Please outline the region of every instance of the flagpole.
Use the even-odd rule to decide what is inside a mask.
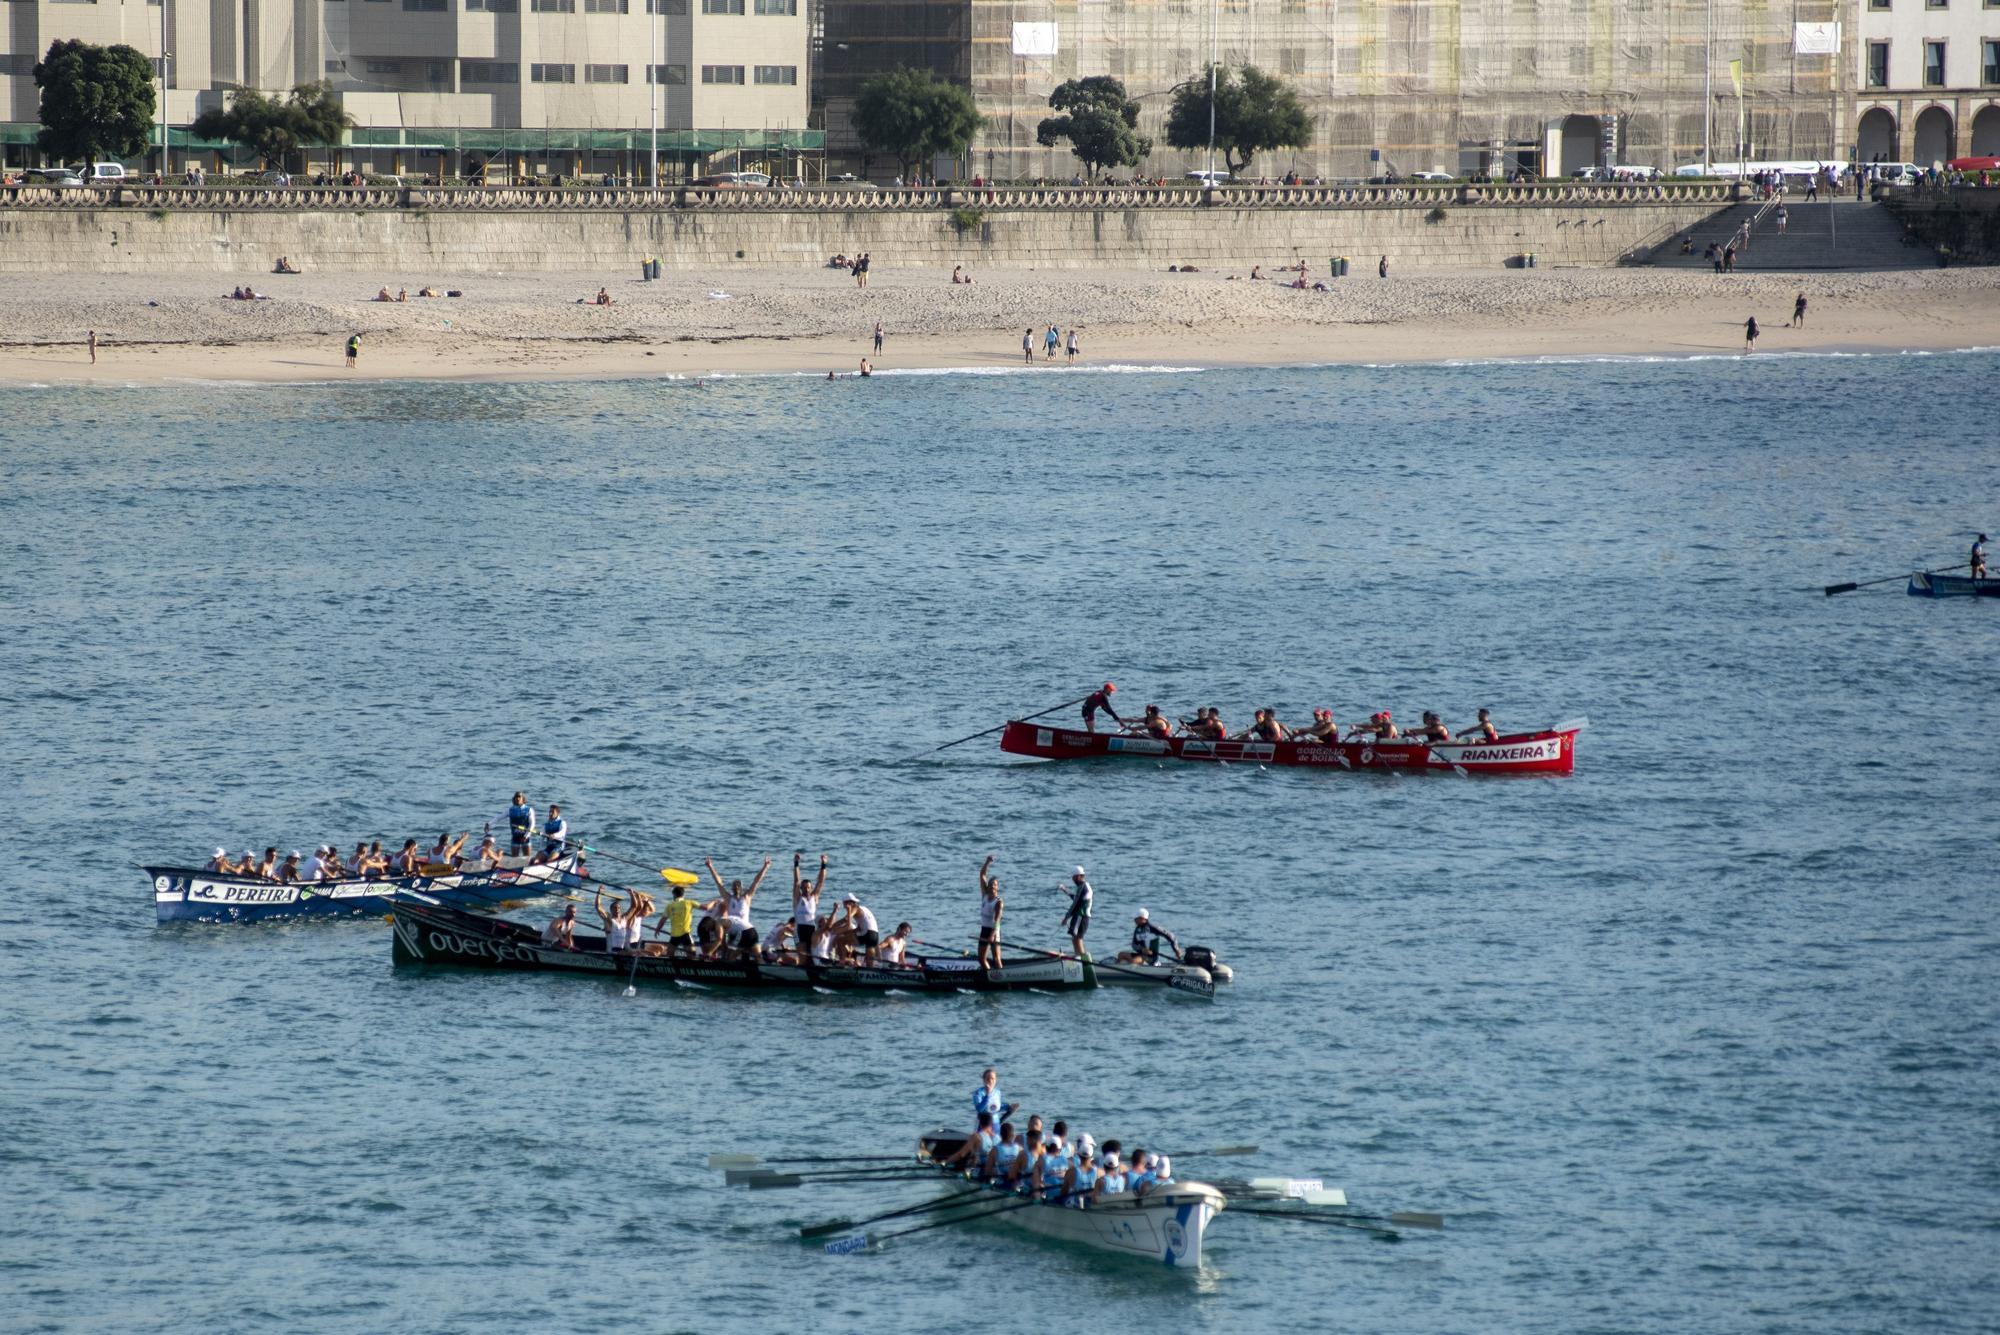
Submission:
[[[1712,52],[1713,34],[1714,0],[1707,0],[1707,23],[1705,41],[1703,156],[1704,173],[1712,173],[1712,125],[1713,113],[1712,102],[1713,56]]]

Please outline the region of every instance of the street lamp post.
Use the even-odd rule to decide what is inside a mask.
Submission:
[[[1217,55],[1219,47],[1219,0],[1212,0],[1211,30],[1210,92],[1209,137],[1207,159],[1207,175],[1204,184],[1207,189],[1214,189],[1214,177],[1217,77]]]

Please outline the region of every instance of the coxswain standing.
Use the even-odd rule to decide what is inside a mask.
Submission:
[[[1971,548],[1969,558],[1969,576],[1974,579],[1986,578],[1986,565],[1984,544],[1989,540],[1986,534],[1980,533]]]
[[[996,1123],[1011,1117],[1016,1105],[1006,1102],[998,1084],[996,1068],[987,1068],[981,1072],[981,1084],[973,1091],[972,1102],[975,1114],[988,1113]]]
[[[1075,955],[1085,959],[1084,939],[1089,926],[1094,899],[1094,891],[1086,877],[1085,869],[1079,865],[1072,871],[1071,900],[1063,920],[1064,931],[1069,935]]]
[[[535,824],[535,810],[528,804],[524,793],[517,791],[507,812],[507,819],[511,836],[510,856],[529,856],[531,850],[530,838]]]
[[[998,932],[1004,912],[1004,900],[1000,897],[998,877],[988,874],[995,858],[990,854],[979,871],[980,905],[980,925],[978,939],[978,962],[982,969],[997,969],[1002,966]]]
[[[1110,702],[1110,696],[1116,692],[1117,688],[1114,683],[1106,682],[1100,690],[1091,693],[1083,702],[1081,712],[1087,731],[1095,733],[1094,719],[1097,712],[1102,710],[1123,727],[1125,722],[1116,712]]]

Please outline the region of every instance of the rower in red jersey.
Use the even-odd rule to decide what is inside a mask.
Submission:
[[[1094,721],[1096,713],[1101,709],[1122,726],[1125,721],[1119,717],[1110,702],[1110,696],[1116,692],[1117,688],[1114,683],[1106,682],[1101,689],[1092,693],[1084,700],[1081,711],[1082,717],[1088,731],[1095,733]]]
[[[1157,739],[1166,739],[1172,736],[1172,725],[1161,713],[1157,704],[1147,704],[1141,726],[1146,734]]]

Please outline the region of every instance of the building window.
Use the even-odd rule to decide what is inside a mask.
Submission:
[[[587,13],[622,14],[629,12],[628,0],[585,0],[584,8]]]
[[[425,77],[427,83],[434,85],[448,85],[450,80],[449,61],[426,61]]]
[[[402,8],[406,11],[443,11],[447,9],[447,0],[402,0]]]
[[[745,67],[737,65],[703,65],[702,70],[702,83],[707,84],[731,84],[740,85],[745,82]]]
[[[702,0],[702,13],[707,14],[728,14],[741,15],[745,13],[745,0]]]
[[[652,14],[662,14],[672,16],[686,15],[689,11],[687,0],[647,0],[647,13]]]
[[[760,65],[755,67],[755,83],[762,85],[796,85],[798,81],[798,70],[796,66]]]
[[[688,81],[688,72],[686,64],[649,65],[648,76],[649,82],[673,86],[685,86]]]
[[[797,0],[755,0],[754,13],[758,15],[793,16],[797,15]]]
[[[575,66],[571,64],[548,64],[536,63],[531,66],[531,81],[537,83],[553,83],[570,84],[575,82]]]
[[[518,13],[519,0],[466,0],[466,8],[467,12]]]
[[[575,13],[576,8],[576,0],[531,0],[531,11],[536,12]]]
[[[1885,41],[1872,41],[1868,43],[1867,66],[1865,78],[1866,86],[1870,88],[1884,88],[1888,87],[1889,43]]]
[[[1945,83],[1945,59],[1946,43],[1941,41],[1925,41],[1924,46],[1924,58],[1923,81],[1925,87],[1943,87]]]
[[[1982,42],[1982,82],[1987,85],[2000,85],[2000,40],[1989,40]]]
[[[1890,9],[1891,5],[1891,0],[1869,0],[1869,6],[1870,10],[1886,11]]]
[[[1279,73],[1287,75],[1296,76],[1304,74],[1306,66],[1306,53],[1303,47],[1286,47],[1279,50]]]
[[[591,64],[585,67],[585,82],[595,84],[624,84],[629,82],[629,67],[625,65]]]
[[[1931,9],[1940,10],[1948,8],[1949,0],[1926,0],[1926,8]]]
[[[399,74],[402,67],[400,61],[370,60],[365,63],[365,71],[370,74]]]
[[[461,61],[461,84],[504,85],[514,85],[520,82],[518,62]]]

